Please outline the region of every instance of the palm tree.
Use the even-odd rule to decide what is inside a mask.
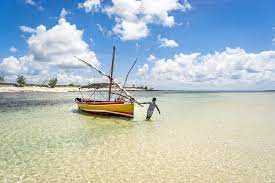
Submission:
[[[17,86],[22,87],[24,87],[26,84],[26,80],[24,76],[23,75],[19,75],[21,76],[18,76],[16,80],[17,84]]]
[[[53,78],[49,80],[48,86],[52,88],[54,88],[56,85],[58,80],[56,79],[58,78]]]
[[[0,78],[0,82],[2,82],[6,79],[3,78],[5,77],[1,75]]]

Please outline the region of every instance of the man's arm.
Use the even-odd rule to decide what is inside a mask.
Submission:
[[[159,113],[160,115],[160,110],[157,105],[155,105]]]
[[[142,104],[150,104],[150,102],[141,102],[143,103],[139,103]]]

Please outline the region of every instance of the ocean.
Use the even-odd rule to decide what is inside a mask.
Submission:
[[[151,91],[132,93],[141,101],[150,101],[152,97],[157,97],[157,103],[161,111],[161,116],[156,110],[151,121],[145,120],[147,106],[143,108],[135,105],[135,117],[129,120],[124,118],[103,116],[93,116],[79,112],[73,98],[80,96],[76,93],[0,93],[0,182],[275,182],[275,92],[177,92]]]

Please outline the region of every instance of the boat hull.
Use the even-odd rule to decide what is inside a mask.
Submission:
[[[131,118],[133,118],[134,114],[134,104],[130,103],[114,102],[76,102],[80,110],[97,114],[105,114],[116,115]]]

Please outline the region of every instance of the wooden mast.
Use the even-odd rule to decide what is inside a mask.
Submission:
[[[116,49],[114,45],[113,47],[113,51],[112,58],[111,68],[109,80],[110,80],[109,87],[108,99],[110,102],[111,98],[111,92],[113,80],[113,70],[115,57],[115,53]]]
[[[135,61],[134,61],[127,74],[123,85],[123,89],[125,87],[128,79],[128,77],[130,73],[134,67],[137,62],[137,57]]]

